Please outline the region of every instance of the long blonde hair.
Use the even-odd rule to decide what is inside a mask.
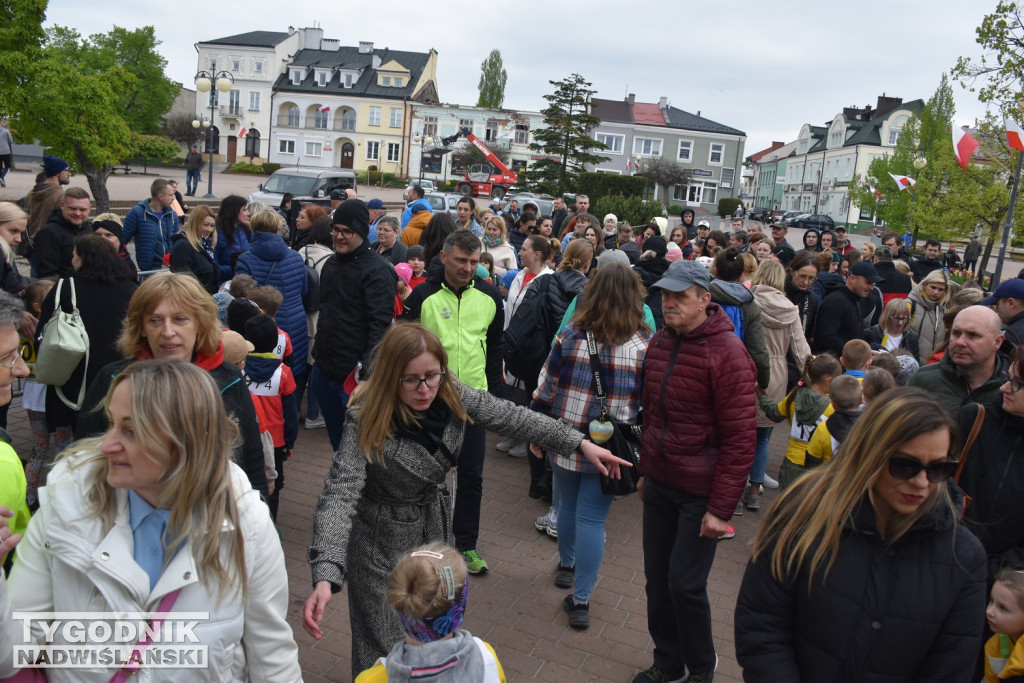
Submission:
[[[28,214],[19,207],[16,203],[10,202],[0,202],[0,225],[18,220],[28,220]],[[2,254],[2,259],[13,266],[16,258],[13,248],[4,240],[0,240],[0,254]],[[28,239],[27,232],[23,239]]]
[[[201,232],[204,220],[208,217],[216,218],[212,211],[205,205],[198,205],[191,210],[187,221],[182,230],[191,247],[197,251],[202,251]],[[211,249],[217,246],[217,231],[215,226],[211,236]]]
[[[857,421],[829,464],[815,469],[799,479],[783,493],[772,507],[754,542],[753,559],[769,551],[772,575],[778,581],[793,580],[802,571],[806,571],[810,580],[823,568],[825,577],[836,561],[843,532],[856,508],[867,495],[874,506],[872,487],[888,465],[889,459],[903,444],[919,435],[945,429],[950,435],[949,457],[953,458],[959,433],[957,425],[942,406],[923,389],[900,387],[886,392],[872,402]],[[959,514],[953,508],[947,485],[939,484],[911,515],[893,514],[885,531],[886,542],[891,544],[897,541],[922,517],[937,505],[946,506],[955,520]]]
[[[229,466],[239,433],[236,425],[227,415],[217,387],[208,373],[192,364],[176,360],[150,360],[133,363],[120,372],[111,383],[104,402],[107,412],[114,390],[123,383],[130,383],[132,426],[147,458],[163,467],[161,500],[170,506],[170,520],[163,538],[164,551],[178,547],[189,539],[200,580],[217,584],[219,599],[239,588],[244,600],[247,593],[244,536]],[[103,462],[85,483],[87,500],[93,512],[102,519],[107,529],[113,528],[117,512],[116,490],[107,483],[106,457],[101,448],[104,436],[80,441],[62,454],[72,470],[95,461]],[[165,552],[165,566],[174,553]],[[222,555],[222,539],[226,539],[226,552]]]
[[[439,386],[435,400],[443,401],[456,419],[468,420],[455,379],[448,370],[447,355],[437,335],[425,326],[415,323],[401,323],[390,327],[376,349],[373,371],[365,389],[349,403],[354,409],[360,450],[370,463],[385,464],[384,455],[386,442],[402,427],[419,427],[419,420],[414,410],[399,400],[400,380],[409,361],[425,352],[435,356],[445,374]]]
[[[122,333],[118,341],[118,347],[126,357],[133,358],[138,356],[140,352],[151,350],[148,341],[144,335],[146,318],[156,309],[165,298],[169,298],[176,303],[196,321],[197,335],[194,352],[205,355],[213,355],[220,347],[221,331],[216,304],[195,278],[190,275],[179,273],[162,272],[149,277],[138,288],[132,296],[125,319]]]

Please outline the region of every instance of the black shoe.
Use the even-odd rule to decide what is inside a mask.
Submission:
[[[6,183],[4,179],[2,178],[0,178],[0,187],[2,187],[6,188]]]
[[[572,567],[566,567],[559,564],[556,570],[554,583],[556,587],[566,589],[573,587],[575,570],[574,566]]]
[[[541,498],[550,501],[552,496],[551,484],[546,481],[542,480],[531,485],[529,491],[529,497],[535,499]]]
[[[576,604],[572,595],[567,595],[563,603],[563,609],[568,615],[569,626],[577,630],[586,630],[590,626],[589,611],[589,603],[583,604]]]

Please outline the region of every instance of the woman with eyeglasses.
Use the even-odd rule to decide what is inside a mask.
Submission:
[[[1024,347],[1018,346],[1010,355],[1009,379],[1000,387],[1001,398],[985,407],[978,435],[965,457],[966,461],[960,480],[960,487],[973,501],[964,514],[964,524],[977,535],[988,555],[988,574],[990,583],[999,569],[1007,567],[1024,568],[1024,497],[1020,496],[1024,488]],[[959,410],[957,419],[962,435],[969,435],[980,412],[977,404],[968,404]]]
[[[963,501],[958,489],[948,483],[957,468],[957,424],[941,405],[923,390],[897,387],[871,403],[855,424],[830,463],[800,477],[778,499],[758,533],[740,589],[735,614],[736,655],[746,681],[972,681],[982,641],[982,615],[986,604],[985,553],[977,538],[957,520]]]
[[[910,308],[905,299],[892,299],[884,308],[878,324],[867,328],[864,332],[864,338],[875,351],[888,351],[892,352],[898,349],[906,349],[920,363],[920,351],[918,335],[909,329],[910,313]]]
[[[405,633],[396,613],[386,603],[385,596],[391,571],[401,557],[422,544],[437,541],[451,543],[451,495],[445,483],[447,474],[456,466],[466,427],[469,421],[502,434],[513,434],[558,453],[569,454],[577,451],[599,471],[619,476],[618,466],[625,463],[590,441],[570,426],[461,384],[447,369],[447,355],[437,335],[422,325],[402,322],[389,329],[377,349],[373,373],[350,398],[342,445],[337,451],[315,513],[313,541],[307,552],[315,587],[304,608],[304,629],[318,640],[324,636],[319,626],[328,603],[348,578],[348,609],[351,622],[353,678],[386,654]]]

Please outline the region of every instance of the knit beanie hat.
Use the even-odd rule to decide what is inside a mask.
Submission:
[[[278,341],[278,327],[275,321],[270,315],[260,314],[249,319],[245,324],[245,337],[254,347],[255,353],[268,353],[274,351]]]
[[[615,215],[610,213],[606,214],[602,223],[602,227],[603,231],[606,236],[614,235],[617,230],[618,219]],[[608,228],[607,224],[610,219],[616,224],[612,228]]]
[[[94,230],[101,228],[104,229],[113,234],[123,243],[123,226],[118,222],[110,219],[106,219],[101,221],[93,222],[92,226]]]
[[[911,378],[918,370],[920,366],[918,362],[911,355],[900,355],[895,356],[900,365],[900,369],[896,377],[896,384],[899,386],[907,386]]]
[[[407,263],[403,262],[396,265],[395,269],[400,278],[404,281],[407,286],[409,285],[413,274],[412,271],[412,267]]]
[[[368,237],[369,231],[369,216],[366,204],[360,200],[356,199],[349,199],[342,202],[335,210],[333,214],[332,223],[345,226],[360,235],[364,240]]]
[[[251,300],[243,297],[239,297],[232,300],[227,306],[226,316],[228,328],[244,336],[245,326],[248,320],[253,317],[260,314],[260,310],[257,304]]]
[[[501,285],[508,289],[510,288],[514,280],[520,271],[516,269],[512,269],[507,271],[502,277],[501,281]]]
[[[46,177],[52,177],[56,176],[63,171],[68,169],[69,165],[64,159],[50,155],[45,155],[43,161],[43,166]]]
[[[683,253],[679,245],[674,242],[669,242],[667,245],[667,249],[665,257],[669,262],[679,261],[683,259]]]
[[[622,263],[628,266],[630,265],[629,258],[626,253],[618,249],[605,249],[597,256],[597,264],[598,268],[613,263]]]
[[[643,245],[643,251],[654,251],[656,257],[665,258],[667,251],[667,245],[664,238],[657,236],[652,236],[645,241]]]
[[[240,334],[231,330],[226,330],[222,332],[223,352],[224,359],[236,366],[244,360],[246,355],[254,351],[254,347],[252,343],[243,338]]]

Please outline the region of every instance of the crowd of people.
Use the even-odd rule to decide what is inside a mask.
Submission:
[[[500,435],[495,448],[528,463],[530,496],[551,503],[533,525],[558,541],[558,560],[550,570],[569,628],[587,630],[606,545],[612,485],[631,465],[608,437],[641,426],[636,487],[643,509],[643,560],[653,661],[633,682],[712,681],[718,664],[707,585],[719,541],[734,537],[733,516],[762,513],[764,489],[781,488],[758,531],[735,609],[736,652],[745,680],[1005,680],[1024,673],[1024,506],[1021,502],[1024,420],[1024,280],[1008,279],[987,296],[974,281],[960,287],[947,274],[958,254],[931,240],[913,257],[895,232],[857,249],[845,228],[805,231],[800,250],[787,241],[787,227],[733,220],[727,234],[685,208],[677,225],[660,216],[638,226],[590,212],[590,197],[557,198],[549,216],[530,200],[481,210],[465,197],[452,215],[434,211],[414,185],[401,215],[390,215],[384,202],[332,193],[330,210],[286,196],[276,208],[228,195],[216,209],[186,206],[173,181],[160,179],[126,217],[91,214],[89,194],[67,185],[67,163],[47,156],[39,183],[22,206],[0,202],[0,400],[5,424],[13,384],[20,379],[35,442],[24,467],[0,430],[1,557],[8,577],[0,581],[0,677],[16,672],[10,645],[41,640],[43,631],[16,628],[12,612],[105,611],[210,611],[199,640],[231,652],[205,674],[208,679],[299,680],[296,640],[285,621],[289,589],[276,522],[299,429],[325,428],[334,456],[313,519],[307,558],[313,579],[302,625],[316,639],[334,593],[347,588],[354,680],[504,680],[499,651],[460,628],[472,577],[491,571],[479,548],[487,431]],[[60,386],[35,381],[35,351],[68,313],[82,319],[89,351]],[[769,442],[778,423],[787,423],[787,448],[780,468],[769,472]],[[31,263],[31,279],[16,268],[16,250]]]

